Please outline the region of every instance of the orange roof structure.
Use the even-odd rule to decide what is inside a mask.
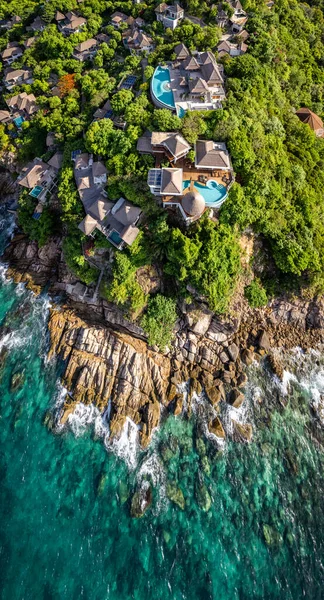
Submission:
[[[314,113],[308,108],[301,108],[295,112],[296,114],[301,121],[302,122],[308,124],[318,137],[324,137],[324,126],[322,121],[319,116]]]

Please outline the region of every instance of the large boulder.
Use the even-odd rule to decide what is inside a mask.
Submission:
[[[217,437],[223,439],[227,436],[226,435],[222,424],[219,418],[220,417],[215,417],[209,424],[209,431]]]
[[[179,416],[182,412],[183,408],[183,394],[177,394],[174,401],[174,414],[175,416]]]
[[[258,345],[259,349],[266,351],[264,352],[269,352],[271,348],[271,345],[268,333],[264,330],[262,330],[259,336],[258,341]]]
[[[222,399],[222,395],[220,389],[219,389],[215,386],[213,386],[206,389],[206,393],[210,401],[213,406],[217,406],[221,400]]]
[[[235,363],[239,355],[239,350],[238,346],[234,343],[233,343],[228,346],[228,349],[227,349],[231,359]]]
[[[284,370],[282,362],[278,354],[274,354],[273,352],[269,354],[268,359],[268,363],[273,373],[281,380],[283,379]]]
[[[241,357],[242,362],[246,365],[248,366],[252,364],[254,359],[254,354],[252,351],[248,349],[244,349],[242,352]]]
[[[234,388],[233,390],[232,388],[229,398],[230,403],[234,408],[238,409],[242,404],[244,400],[244,394],[242,394],[238,388]]]

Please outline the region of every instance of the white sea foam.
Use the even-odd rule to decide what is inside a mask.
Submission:
[[[105,444],[108,449],[113,451],[117,456],[125,461],[130,470],[134,470],[137,465],[139,450],[139,433],[136,425],[128,416],[127,418],[120,436],[114,439],[110,443],[105,440]]]
[[[93,404],[87,405],[82,404],[84,403],[78,403],[75,408],[73,412],[69,416],[67,420],[69,426],[75,436],[78,437],[84,435],[84,434],[91,424],[95,424],[96,420],[101,420],[101,415],[97,408]]]

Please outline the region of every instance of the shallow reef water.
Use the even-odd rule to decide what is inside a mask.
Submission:
[[[284,357],[286,369],[284,381],[279,383],[262,364],[250,366],[245,407],[235,415],[226,406],[222,407],[222,418],[227,435],[226,443],[219,445],[212,436],[206,437],[204,397],[195,399],[191,418],[166,416],[145,453],[138,449],[136,426],[129,420],[121,440],[115,444],[108,443],[109,415],[102,416],[94,409],[80,405],[66,428],[53,428],[53,416],[66,392],[59,383],[60,363],[46,359],[48,344],[47,319],[50,301],[46,295],[36,298],[22,286],[6,280],[4,265],[1,269],[0,293],[0,596],[5,600],[67,599],[157,600],[258,599],[323,599],[324,513],[323,448],[324,434],[318,406],[324,390],[324,357],[315,351],[305,355],[297,350]],[[232,417],[253,423],[254,436],[251,444],[234,443],[231,436]],[[152,490],[150,505],[140,519],[131,516],[134,494],[146,486]],[[11,223],[3,216],[0,243],[5,241]]]

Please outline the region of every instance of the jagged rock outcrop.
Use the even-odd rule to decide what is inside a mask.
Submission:
[[[67,420],[77,402],[92,403],[103,413],[111,400],[110,435],[118,437],[128,416],[138,425],[142,447],[149,443],[153,430],[159,425],[163,406],[179,415],[183,412],[190,414],[194,395],[204,390],[214,413],[212,428],[218,426],[216,415],[220,414],[221,402],[230,402],[238,410],[244,400],[242,392],[247,380],[244,370],[255,361],[269,354],[268,365],[279,378],[284,373],[279,354],[271,352],[276,347],[286,349],[299,346],[305,349],[317,347],[324,343],[324,301],[320,299],[316,301],[275,299],[266,308],[251,310],[244,299],[237,306],[233,306],[231,315],[225,318],[216,317],[207,308],[203,297],[189,305],[182,303],[173,341],[167,356],[148,347],[145,333],[138,324],[129,321],[124,311],[100,297],[93,286],[80,298],[77,282],[65,264],[60,239],[53,239],[41,249],[22,235],[15,237],[5,253],[4,260],[10,264],[8,275],[19,281],[25,281],[37,294],[46,285],[52,294],[63,293],[65,305],[60,309],[52,310],[49,321],[51,340],[51,355],[57,354],[65,360],[63,382],[72,394],[72,398],[68,396],[61,417],[62,424]],[[251,441],[252,426],[234,423],[232,436],[239,441]],[[148,285],[158,285],[159,273],[142,271],[140,275]],[[178,385],[189,381],[188,399],[185,403]]]
[[[56,282],[58,278],[58,270],[61,254],[61,240],[58,238],[52,238],[48,244],[42,248],[39,248],[36,242],[32,242],[24,235],[18,234],[13,239],[5,251],[3,258],[5,262],[10,263],[7,274],[9,278],[13,278],[16,283],[22,282],[26,282],[29,288],[37,294],[48,284]]]
[[[51,342],[50,356],[56,354],[66,361],[66,365],[63,382],[72,393],[73,401],[69,397],[65,405],[62,420],[66,420],[66,411],[70,412],[72,403],[82,402],[86,404],[92,403],[102,412],[111,400],[111,411],[110,430],[112,436],[118,436],[122,430],[128,416],[140,427],[141,442],[144,447],[149,442],[152,431],[160,422],[160,402],[167,404],[167,394],[171,373],[171,363],[168,357],[148,349],[146,343],[123,333],[114,332],[105,327],[89,326],[71,310],[67,308],[62,310],[55,309],[50,312],[49,327]]]

